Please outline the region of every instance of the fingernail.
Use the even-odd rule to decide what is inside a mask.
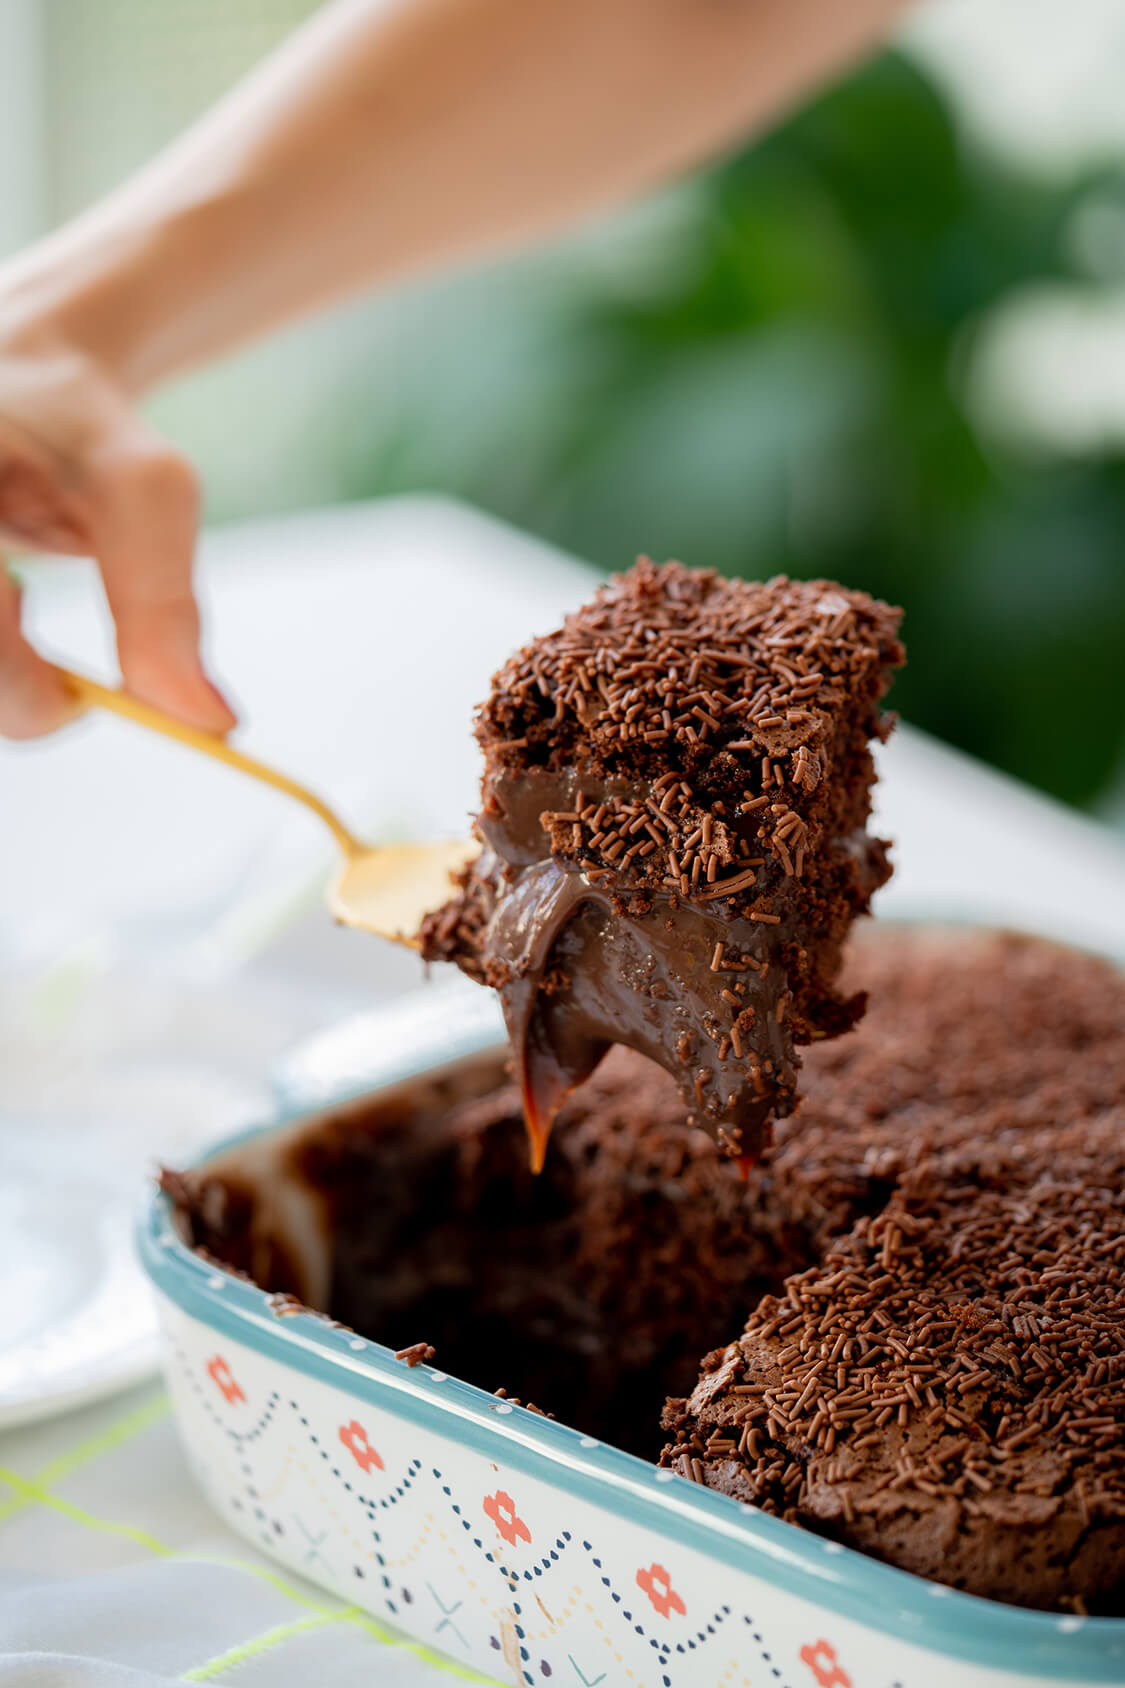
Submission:
[[[9,688],[2,728],[3,736],[16,740],[29,740],[45,736],[62,729],[85,713],[84,705],[65,690],[49,671],[43,672],[37,667],[29,670],[24,686]]]
[[[216,684],[204,675],[203,684],[208,694],[213,701],[219,714],[225,719],[227,725],[225,730],[230,730],[237,724],[238,718],[237,714]]]

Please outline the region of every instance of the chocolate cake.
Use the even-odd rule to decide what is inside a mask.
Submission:
[[[745,1181],[711,1138],[689,1124],[672,1080],[635,1052],[617,1048],[563,1109],[543,1174],[532,1176],[523,1147],[520,1094],[493,1061],[310,1124],[286,1144],[284,1174],[319,1200],[332,1254],[322,1307],[409,1358],[432,1343],[439,1366],[492,1390],[500,1386],[597,1438],[656,1458],[665,1396],[663,1463],[703,1483],[919,1574],[989,1597],[1057,1610],[1125,1614],[1125,978],[1108,964],[1034,940],[961,931],[878,928],[854,933],[839,988],[871,991],[871,1009],[852,1035],[807,1050],[799,1113],[778,1123],[776,1140]],[[237,1150],[234,1164],[169,1180],[191,1239],[276,1291],[303,1291],[288,1247]]]
[[[1125,980],[1108,966],[1033,941],[953,935],[899,938],[863,945],[855,970],[872,989],[874,1007],[859,1034],[837,1050],[816,1050],[802,1113],[772,1158],[776,1194],[808,1235],[811,1264],[755,1306],[740,1339],[709,1355],[690,1399],[668,1402],[664,1421],[674,1436],[661,1460],[694,1479],[935,1580],[1019,1605],[1125,1613]]]
[[[882,844],[865,833],[873,768],[867,741],[889,728],[878,706],[903,651],[896,638],[899,611],[824,581],[750,583],[642,560],[556,630],[521,649],[496,676],[476,726],[486,762],[477,832],[483,847],[454,900],[426,921],[419,937],[426,958],[451,960],[501,993],[536,1167],[558,1108],[615,1042],[635,1048],[673,1073],[692,1119],[712,1132],[725,1153],[753,1158],[767,1138],[769,1122],[794,1107],[798,1045],[846,1030],[861,1015],[863,997],[842,995],[834,984],[847,928],[890,872]]]

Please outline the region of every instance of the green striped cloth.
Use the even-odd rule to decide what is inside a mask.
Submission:
[[[241,1688],[302,1688],[317,1682],[337,1688],[438,1688],[455,1680],[485,1682],[428,1648],[395,1634],[356,1606],[343,1603],[277,1569],[224,1526],[193,1487],[171,1420],[164,1390],[150,1385],[81,1412],[0,1436],[0,1686],[7,1688],[153,1688],[169,1682],[231,1681]]]

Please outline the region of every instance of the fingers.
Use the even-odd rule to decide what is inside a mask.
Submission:
[[[235,715],[203,671],[199,650],[199,617],[192,589],[192,569],[199,514],[199,493],[192,468],[131,415],[102,430],[103,443],[85,456],[77,455],[71,471],[30,437],[8,426],[0,443],[0,533],[21,548],[92,553],[99,564],[116,627],[120,664],[126,687],[136,695],[203,729],[224,734],[235,725]],[[25,738],[48,732],[72,717],[75,707],[53,672],[24,639],[20,629],[20,594],[14,582],[0,569],[0,735]]]
[[[138,432],[97,463],[91,505],[92,538],[116,626],[119,659],[125,684],[136,696],[207,730],[224,734],[234,726],[236,717],[204,671],[199,653],[200,623],[192,588],[192,568],[199,516],[199,491],[192,467],[152,435]]]
[[[13,739],[28,739],[53,731],[75,717],[77,707],[47,663],[38,656],[23,636],[20,627],[20,592],[16,583],[0,563],[0,735]]]
[[[87,547],[78,517],[59,490],[46,466],[33,458],[2,454],[4,446],[0,442],[0,537],[20,549],[54,552],[83,552]]]

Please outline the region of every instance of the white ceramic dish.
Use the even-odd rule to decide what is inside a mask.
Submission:
[[[152,1197],[140,1223],[140,1254],[157,1291],[168,1380],[183,1441],[198,1481],[230,1525],[288,1566],[489,1677],[516,1684],[655,1688],[1000,1688],[1125,1682],[1125,1620],[1060,1617],[986,1602],[934,1585],[804,1532],[422,1365],[410,1370],[383,1347],[312,1314],[280,1316],[265,1292],[209,1264],[183,1244],[164,1198]],[[497,1050],[496,1012],[482,992],[449,990],[439,1015],[413,1004],[380,1016],[375,1046],[345,1029],[312,1046],[284,1075],[286,1090],[323,1106],[362,1094],[386,1093],[405,1081]],[[263,1152],[282,1121],[237,1140],[243,1153]]]

